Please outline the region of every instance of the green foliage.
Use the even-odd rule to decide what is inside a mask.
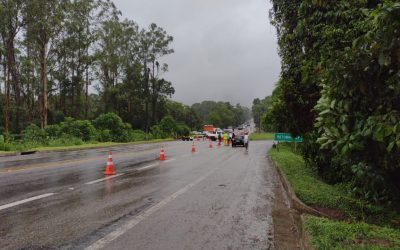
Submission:
[[[159,125],[155,125],[151,127],[151,133],[154,139],[162,139],[167,137]]]
[[[165,135],[169,137],[174,137],[175,133],[176,135],[178,125],[177,124],[175,120],[170,116],[165,116],[161,121],[159,125],[160,128],[164,134]]]
[[[250,140],[273,140],[274,138],[274,134],[272,133],[251,133],[249,137]]]
[[[61,134],[61,129],[60,125],[56,124],[52,124],[54,125],[48,125],[45,129],[46,134],[49,139],[54,139],[58,138]]]
[[[228,102],[203,101],[202,103],[196,103],[192,105],[192,108],[200,118],[203,124],[212,124],[216,127],[222,128],[226,128],[230,126],[237,126],[242,124],[250,119],[250,111],[249,109],[238,104],[235,106],[233,106]]]
[[[305,141],[302,150],[307,162],[320,176],[332,183],[339,182],[351,183],[354,194],[374,202],[399,201],[397,194],[400,189],[400,112],[400,79],[399,75],[400,49],[399,39],[400,25],[400,5],[395,1],[338,1],[330,3],[323,1],[304,1],[296,2],[285,0],[273,0],[272,20],[279,32],[279,43],[282,66],[281,78],[272,97],[272,105],[265,118],[280,130],[304,135]]]
[[[178,137],[185,136],[189,136],[191,131],[190,132],[190,128],[187,125],[183,124],[178,124],[176,128],[176,133]]]
[[[265,118],[263,119],[264,116],[270,107],[272,103],[272,100],[271,96],[268,96],[261,100],[257,98],[253,100],[252,111],[254,122],[257,128],[272,132],[274,131],[273,124],[274,123],[266,122]]]
[[[287,177],[297,196],[305,203],[309,205],[317,205],[317,206],[340,210],[346,217],[355,220],[367,221],[371,223],[384,224],[389,223],[391,219],[398,219],[400,216],[382,206],[374,205],[367,201],[362,199],[358,199],[347,192],[348,187],[344,185],[332,185],[324,182],[317,177],[310,167],[308,167],[300,155],[293,152],[290,147],[279,143],[279,151],[276,149],[271,149],[269,153],[278,166]]]
[[[314,249],[368,249],[372,250],[385,249],[400,249],[400,230],[377,226],[364,223],[350,223],[337,221],[333,221],[328,219],[311,216],[305,216],[305,229],[311,237],[311,242]]]
[[[97,129],[101,131],[100,133],[106,133],[106,134],[102,134],[100,137],[103,142],[105,138],[102,137],[106,136],[107,137],[107,132],[103,132],[106,130],[108,130],[110,134],[112,141],[117,142],[125,142],[129,141],[129,137],[132,129],[131,128],[130,124],[124,123],[120,117],[117,114],[113,113],[107,113],[101,115],[95,119],[93,123],[96,128]]]
[[[39,128],[38,126],[34,124],[29,124],[31,125],[27,126],[23,132],[23,140],[26,142],[34,142],[40,144],[40,143],[44,143],[46,139],[46,134],[44,130]]]

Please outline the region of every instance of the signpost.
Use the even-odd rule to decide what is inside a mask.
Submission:
[[[290,133],[275,133],[275,139],[273,140],[280,142],[303,142],[303,138],[300,136],[293,138]]]
[[[300,136],[293,138],[291,134],[289,133],[275,133],[274,138],[275,141],[280,142],[294,142],[295,144],[295,150],[297,150],[297,143],[299,142],[303,142],[303,138]],[[278,152],[279,150],[277,146]]]

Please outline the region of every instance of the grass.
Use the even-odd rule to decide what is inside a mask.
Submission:
[[[134,145],[139,144],[154,143],[171,141],[174,139],[171,138],[167,139],[157,139],[145,141],[140,141],[124,143],[110,142],[95,142],[85,143],[74,145],[64,145],[57,143],[52,144],[54,145],[48,146],[44,146],[24,148],[20,148],[19,150],[15,151],[0,151],[0,155],[3,154],[14,154],[18,152],[19,151],[57,151],[72,150],[76,150],[87,149],[108,147],[124,145]]]
[[[305,224],[306,231],[311,235],[313,246],[317,249],[385,249],[392,244],[400,249],[400,229],[389,229],[390,226],[399,227],[400,215],[393,210],[385,207],[372,204],[354,197],[349,194],[345,185],[331,185],[326,183],[319,179],[305,163],[301,156],[293,152],[290,146],[283,144],[279,144],[279,150],[271,149],[269,153],[273,160],[277,163],[277,167],[286,175],[292,187],[298,198],[308,205],[320,208],[327,208],[334,212],[338,211],[345,219],[345,221],[339,221],[331,220],[309,216],[306,217]]]
[[[171,141],[174,139],[153,139],[155,140],[142,141],[130,142],[126,143],[106,142],[91,143],[79,145],[65,146],[45,147],[38,147],[31,150],[35,151],[43,151],[64,150],[73,150],[84,149],[99,148],[116,146],[125,145],[133,145],[150,143],[154,143]]]
[[[364,223],[348,223],[311,216],[305,216],[305,229],[311,236],[311,243],[315,249],[375,249],[373,250],[382,249],[400,249],[400,230],[377,226]]]
[[[257,133],[259,132],[250,134],[249,139],[252,140],[273,140],[274,138],[274,134],[272,133]]]

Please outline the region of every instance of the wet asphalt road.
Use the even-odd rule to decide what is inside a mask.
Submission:
[[[157,160],[161,144],[154,144],[118,147],[112,148],[117,175],[110,179],[102,180],[108,149],[101,149],[0,158],[0,249],[273,249],[273,221],[271,217],[275,190],[278,181],[275,171],[268,163],[265,156],[271,142],[251,142],[247,154],[244,148],[218,147],[208,148],[208,142],[196,142],[197,154],[191,154],[191,142],[170,142],[164,144],[167,160],[163,162]]]

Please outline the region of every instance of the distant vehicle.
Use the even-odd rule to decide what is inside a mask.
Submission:
[[[181,139],[183,141],[193,141],[194,140],[194,136],[192,135],[184,135],[186,136],[182,136]]]
[[[203,131],[212,132],[216,131],[215,130],[214,126],[212,125],[204,125],[203,127]]]
[[[219,133],[221,132],[212,131],[214,132],[209,132],[207,136],[207,138],[208,138],[213,141],[216,141],[218,138],[218,133]]]
[[[236,136],[234,136],[236,137],[232,139],[232,147],[241,146],[245,147],[243,146],[245,146],[244,140],[244,136],[240,135]]]

